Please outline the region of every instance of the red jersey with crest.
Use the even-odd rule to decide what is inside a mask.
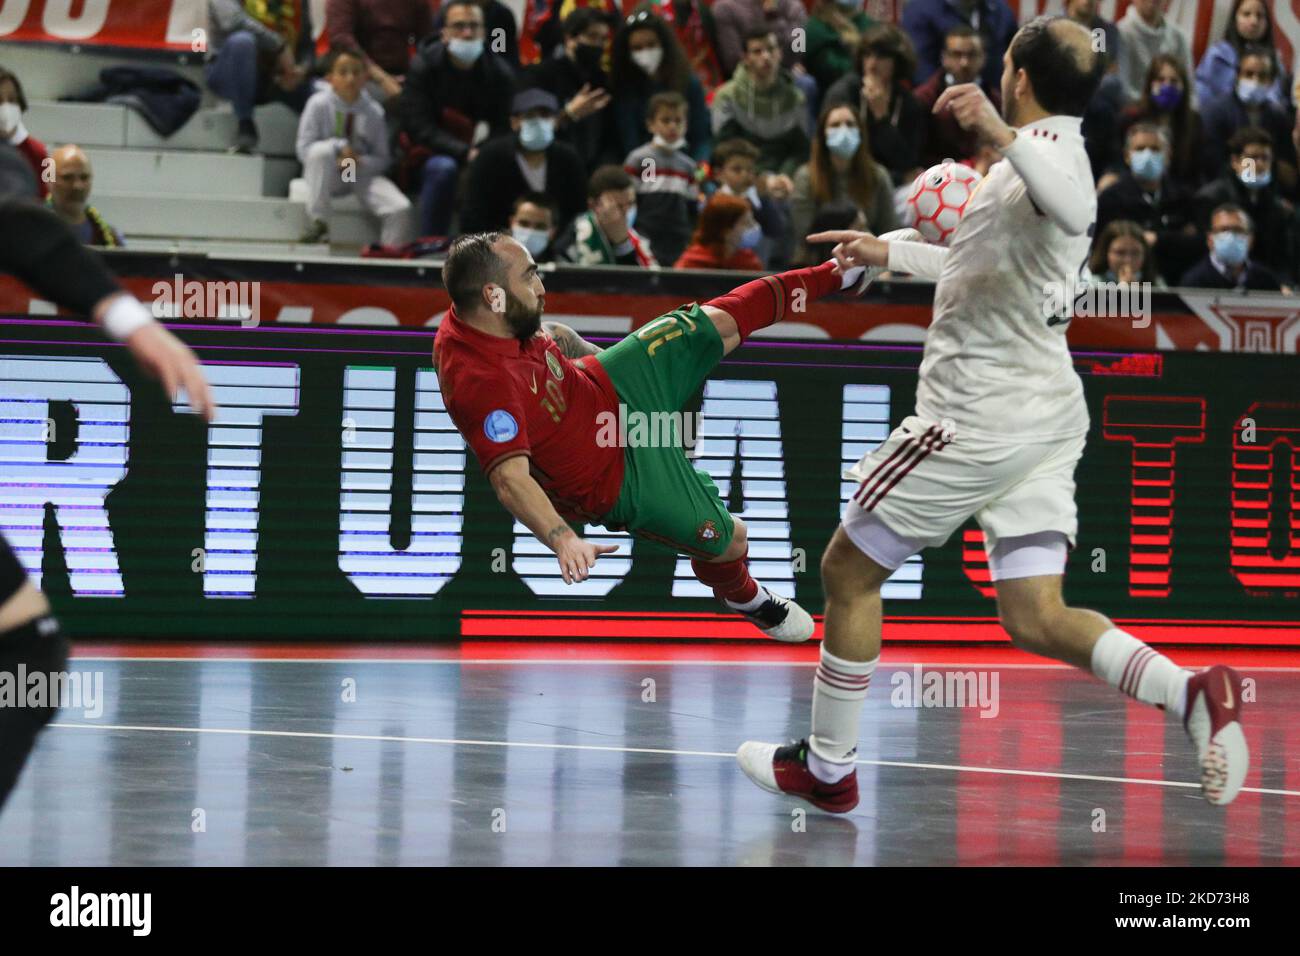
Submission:
[[[525,342],[484,333],[456,317],[453,306],[441,321],[434,342],[434,362],[444,403],[454,423],[478,459],[485,474],[507,458],[530,455],[530,471],[564,518],[592,521],[611,511],[618,498],[624,473],[623,452],[617,445],[602,447],[597,441],[603,419],[597,420],[602,411],[617,416],[618,396],[608,375],[593,355],[574,361],[563,355],[555,341],[543,330]]]

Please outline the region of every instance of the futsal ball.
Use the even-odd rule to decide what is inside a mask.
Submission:
[[[928,242],[946,246],[960,221],[977,185],[982,177],[972,168],[946,159],[922,173],[914,181],[905,202],[906,224],[917,229]]]

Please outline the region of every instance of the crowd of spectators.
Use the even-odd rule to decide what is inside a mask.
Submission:
[[[315,47],[305,1],[209,0],[209,90],[231,103],[238,121],[233,151],[258,150],[254,106],[276,100],[302,113],[297,149],[309,193],[307,242],[327,241],[329,202],[350,191],[378,220],[385,245],[493,229],[508,230],[541,261],[721,269],[775,269],[825,258],[802,238],[820,227],[859,227],[882,233],[899,226],[906,189],[921,170],[948,158],[984,171],[1000,157],[933,106],[948,86],[975,82],[999,106],[1005,53],[1018,24],[1006,0],[908,0],[897,23],[874,21],[856,0],[526,0],[521,21],[497,0],[327,0],[323,42]],[[1164,14],[1169,0],[1133,0],[1117,24],[1100,18],[1098,0],[1065,0],[1065,14],[1092,31],[1106,71],[1082,125],[1097,187],[1098,209],[1091,272],[1114,281],[1289,290],[1300,277],[1300,188],[1295,78],[1279,59],[1271,2],[1234,0],[1223,34],[1194,62],[1190,37]],[[56,182],[41,181],[42,197],[97,243],[122,241],[89,207],[90,160],[74,147],[55,156]],[[26,103],[18,77],[0,68],[0,134],[37,167],[46,154],[21,125]]]

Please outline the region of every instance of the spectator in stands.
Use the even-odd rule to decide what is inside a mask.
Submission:
[[[637,199],[633,181],[623,168],[614,164],[597,168],[588,182],[588,211],[576,218],[555,243],[560,257],[567,262],[582,265],[616,265],[654,267],[658,264],[648,242],[631,226],[636,219]]]
[[[868,229],[867,223],[861,209],[852,202],[845,200],[829,202],[819,209],[808,227],[808,234],[814,234],[819,232],[844,230],[863,231]],[[794,263],[795,267],[808,267],[818,265],[831,259],[835,243],[804,243]]]
[[[485,53],[498,59],[508,66],[512,74],[518,73],[521,68],[518,37],[518,24],[512,8],[499,0],[470,0],[478,5],[482,11],[484,20]],[[452,3],[445,3],[434,18],[433,31],[439,34],[443,29]]]
[[[309,224],[301,240],[304,244],[328,241],[328,218],[332,197],[354,193],[364,209],[379,219],[382,244],[397,247],[412,241],[411,202],[385,174],[392,161],[388,133],[382,106],[365,89],[368,73],[364,56],[358,49],[332,50],[326,62],[326,79],[330,88],[317,92],[309,99],[299,123],[296,152],[303,168],[308,189],[307,212]]]
[[[764,240],[755,251],[770,270],[779,271],[789,262],[794,239],[789,201],[793,188],[793,180],[783,175],[758,172],[759,149],[746,139],[736,138],[718,142],[711,161],[712,172],[717,182],[717,193],[747,198],[762,232]]]
[[[945,159],[972,160],[978,151],[979,138],[973,131],[962,129],[948,106],[939,115],[933,112],[934,104],[947,87],[958,84],[979,83],[996,109],[1001,110],[1001,95],[1000,84],[989,87],[982,85],[984,58],[981,35],[967,24],[958,24],[950,29],[945,37],[940,68],[913,93],[921,107],[926,129],[921,139],[923,144],[919,164],[926,168]]]
[[[484,21],[482,8],[472,0],[448,0],[442,10],[445,19],[442,31],[421,41],[412,60],[399,102],[402,130],[410,148],[433,153],[423,164],[423,178],[419,207],[420,235],[449,236],[459,171],[476,158],[479,144],[487,139],[508,133],[510,107],[515,79],[509,67],[498,57],[484,55]]]
[[[1118,218],[1102,228],[1094,244],[1089,264],[1093,281],[1111,283],[1149,282],[1153,288],[1165,288],[1166,284],[1155,266],[1155,254],[1150,244],[1148,231],[1135,222]]]
[[[915,50],[914,70],[903,79],[911,79],[916,86],[924,83],[941,65],[941,54],[946,34],[951,27],[963,23],[979,31],[983,38],[986,58],[982,80],[986,87],[999,88],[1003,67],[1003,57],[1017,28],[1015,15],[1005,0],[909,0],[902,10],[901,25]]]
[[[1098,53],[1105,63],[1104,69],[1109,73],[1118,70],[1118,52],[1121,46],[1119,31],[1115,23],[1105,19],[1099,15],[1100,0],[1065,0],[1064,14],[1081,25],[1096,37],[1100,36],[1102,43]]]
[[[1099,0],[1066,0],[1065,15],[1090,31],[1094,39],[1094,50],[1100,44],[1099,54],[1104,64],[1104,74],[1092,99],[1084,111],[1081,130],[1095,180],[1100,178],[1109,167],[1118,163],[1121,136],[1118,123],[1119,115],[1126,101],[1123,86],[1118,73],[1118,53],[1121,43],[1116,25],[1098,15]]]
[[[391,103],[400,95],[403,81],[409,65],[411,48],[417,41],[433,32],[433,12],[429,0],[327,0],[325,24],[331,49],[360,49],[364,55],[370,94],[383,104]]]
[[[29,134],[22,120],[22,113],[26,112],[28,104],[18,76],[0,66],[0,141],[13,146],[31,167],[35,175],[37,196],[42,199],[49,195],[49,184],[46,169],[48,155],[45,145],[39,140]]]
[[[890,171],[894,185],[910,183],[921,170],[919,160],[927,119],[920,105],[911,94],[909,78],[915,73],[915,55],[908,37],[891,24],[879,24],[865,33],[857,51],[857,71],[841,78],[826,92],[825,106],[849,104],[865,123],[873,158]],[[1000,88],[1000,79],[996,79],[993,86]]]
[[[699,222],[688,246],[674,263],[674,268],[761,271],[764,265],[755,252],[762,236],[761,228],[755,219],[749,203],[743,198],[719,193],[710,198],[700,215]]]
[[[1195,225],[1195,211],[1191,190],[1170,174],[1169,165],[1170,148],[1167,131],[1152,123],[1137,123],[1129,128],[1123,156],[1126,165],[1114,184],[1099,194],[1096,229],[1104,232],[1108,225],[1117,221],[1136,223],[1144,233],[1144,241],[1152,248],[1166,278],[1173,284],[1200,256],[1203,243]]]
[[[795,28],[803,28],[808,15],[802,0],[714,0],[712,11],[717,30],[719,56],[724,75],[730,77],[744,59],[746,37],[755,31],[764,29],[776,35],[781,49],[782,65],[791,70],[800,64],[800,56],[793,41]]]
[[[312,32],[307,3],[272,5],[255,0],[208,0],[207,61],[205,76],[209,89],[218,96],[231,102],[238,122],[237,134],[232,149],[239,153],[250,153],[258,145],[259,135],[253,116],[255,105],[272,101],[281,102],[300,114],[314,89],[310,71],[313,53]]]
[[[1164,53],[1152,58],[1139,101],[1122,109],[1119,125],[1119,135],[1125,138],[1132,125],[1139,123],[1155,124],[1163,130],[1170,145],[1168,168],[1172,177],[1185,187],[1193,189],[1202,182],[1203,148],[1203,128],[1201,116],[1192,106],[1189,95],[1190,79],[1179,59]],[[1098,182],[1098,191],[1104,191],[1112,182],[1123,163],[1115,156],[1114,164]]]
[[[862,0],[814,0],[806,25],[806,46],[803,65],[816,81],[821,91],[828,90],[837,79],[853,70],[855,54],[863,34],[877,22],[864,12]]]
[[[1262,46],[1274,52],[1274,62],[1278,62],[1274,43],[1272,15],[1264,0],[1234,0],[1232,11],[1226,22],[1224,38],[1208,48],[1196,70],[1196,89],[1199,102],[1203,104],[1233,91],[1237,82],[1240,57],[1247,46]],[[1268,101],[1280,108],[1287,109],[1292,104],[1282,70],[1278,70],[1266,93]]]
[[[510,121],[512,133],[487,141],[469,165],[460,225],[461,233],[495,231],[506,227],[515,198],[527,192],[545,193],[553,198],[560,214],[559,222],[562,226],[584,211],[586,170],[574,147],[555,138],[556,117],[559,111],[558,99],[548,91],[534,88],[517,93],[513,99]]]
[[[1182,66],[1183,74],[1190,77],[1193,70],[1190,41],[1185,33],[1164,16],[1163,9],[1169,0],[1134,0],[1118,24],[1121,44],[1118,58],[1120,79],[1123,84],[1126,103],[1139,100],[1151,60],[1158,54],[1167,54],[1176,58]],[[1185,94],[1196,106],[1191,88]]]
[[[688,58],[692,70],[706,92],[714,90],[726,79],[718,53],[717,27],[710,3],[705,0],[642,0],[631,10],[632,14],[645,10],[659,17],[671,26]]]
[[[1203,172],[1207,182],[1220,174],[1227,155],[1226,145],[1236,131],[1247,126],[1260,128],[1270,133],[1274,146],[1274,173],[1284,194],[1293,195],[1296,182],[1295,156],[1291,148],[1290,135],[1292,123],[1289,113],[1269,100],[1268,92],[1278,73],[1270,48],[1252,47],[1245,50],[1239,60],[1236,85],[1232,90],[1203,104],[1204,135],[1203,154]]]
[[[53,212],[72,228],[79,240],[85,245],[109,248],[125,247],[122,234],[104,220],[102,216],[89,202],[93,181],[93,172],[89,159],[81,148],[74,144],[65,144],[55,150],[52,156],[55,179],[46,202]]]
[[[523,16],[520,31],[520,61],[526,67],[536,65],[556,55],[562,47],[564,35],[562,25],[570,15],[578,10],[589,9],[603,14],[607,22],[615,25],[622,16],[623,5],[613,0],[523,0]]]
[[[1285,281],[1294,281],[1300,258],[1300,232],[1295,207],[1279,194],[1273,174],[1275,152],[1271,135],[1263,129],[1245,127],[1234,134],[1229,142],[1229,166],[1220,177],[1201,188],[1194,197],[1198,226],[1204,231],[1210,224],[1210,212],[1224,204],[1232,204],[1244,210],[1254,225],[1254,257]]]
[[[508,222],[511,236],[528,250],[535,262],[554,262],[555,254],[553,244],[557,231],[558,212],[549,197],[541,193],[527,192],[514,200]]]
[[[878,234],[898,228],[889,173],[882,165],[871,158],[868,143],[854,111],[846,105],[832,106],[823,109],[812,147],[810,161],[799,168],[794,177],[794,191],[791,203],[792,221],[796,242],[797,256],[804,252],[804,239],[809,233],[812,220],[823,206],[838,200],[850,200],[864,212],[869,231]]]
[[[789,71],[781,67],[777,36],[761,27],[745,38],[745,52],[731,79],[716,91],[711,105],[713,135],[718,139],[742,138],[754,143],[760,150],[759,167],[763,171],[790,175],[807,159],[810,145],[807,127],[807,109],[803,93],[795,84]]]
[[[602,64],[611,33],[609,18],[601,10],[585,7],[574,10],[563,22],[564,39],[561,54],[543,59],[525,72],[524,84],[548,90],[564,105],[557,119],[557,137],[574,146],[587,169],[593,169],[614,159],[609,139],[611,95],[609,91],[610,82]]]
[[[1290,291],[1268,267],[1252,259],[1250,255],[1254,246],[1254,225],[1249,215],[1239,206],[1227,203],[1215,208],[1212,214],[1210,229],[1206,242],[1208,253],[1200,262],[1182,276],[1179,285],[1186,287],[1240,290]]]
[[[625,156],[643,143],[647,117],[646,109],[652,95],[662,92],[676,92],[684,97],[688,106],[687,151],[698,162],[704,161],[712,150],[709,113],[704,90],[696,76],[692,73],[685,53],[672,30],[663,20],[644,10],[629,16],[615,36],[611,55],[612,103],[615,144],[621,156]]]
[[[637,221],[640,233],[649,240],[656,255],[664,262],[675,262],[688,243],[696,223],[699,200],[699,164],[684,150],[688,108],[685,99],[677,92],[666,92],[653,95],[647,109],[647,127],[653,139],[629,153],[624,162],[625,171],[632,177],[637,193]]]

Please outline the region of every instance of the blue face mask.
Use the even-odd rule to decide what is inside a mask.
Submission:
[[[1239,179],[1247,189],[1256,190],[1267,187],[1272,182],[1272,174],[1271,169],[1263,172],[1248,173],[1245,168],[1238,175]]]
[[[753,249],[760,243],[762,236],[762,231],[761,226],[755,224],[741,233],[738,242],[738,248],[743,249]]]
[[[1245,234],[1227,231],[1213,233],[1212,240],[1214,255],[1228,266],[1239,266],[1246,261],[1248,250],[1248,238]]]
[[[1161,111],[1168,111],[1177,107],[1182,99],[1183,92],[1175,83],[1165,83],[1153,88],[1151,96],[1152,103]]]
[[[1130,156],[1129,165],[1135,177],[1141,180],[1159,180],[1163,174],[1165,161],[1163,153],[1159,150],[1149,149],[1140,149],[1132,152]]]
[[[535,257],[541,254],[549,244],[550,238],[546,231],[519,226],[513,226],[512,231],[512,237],[526,248]]]
[[[523,120],[518,134],[520,143],[526,151],[544,151],[551,145],[554,139],[554,127],[555,123],[553,119],[537,117]]]
[[[473,63],[482,55],[485,44],[482,38],[471,39],[463,38],[454,38],[448,43],[448,48],[451,54],[458,59],[466,62]]]
[[[861,144],[861,134],[858,128],[850,126],[839,126],[830,128],[826,132],[826,143],[829,150],[835,155],[841,158],[848,158],[855,154]]]
[[[637,211],[637,206],[633,206],[628,209],[626,216],[627,227],[630,229],[633,228],[636,219]]]

